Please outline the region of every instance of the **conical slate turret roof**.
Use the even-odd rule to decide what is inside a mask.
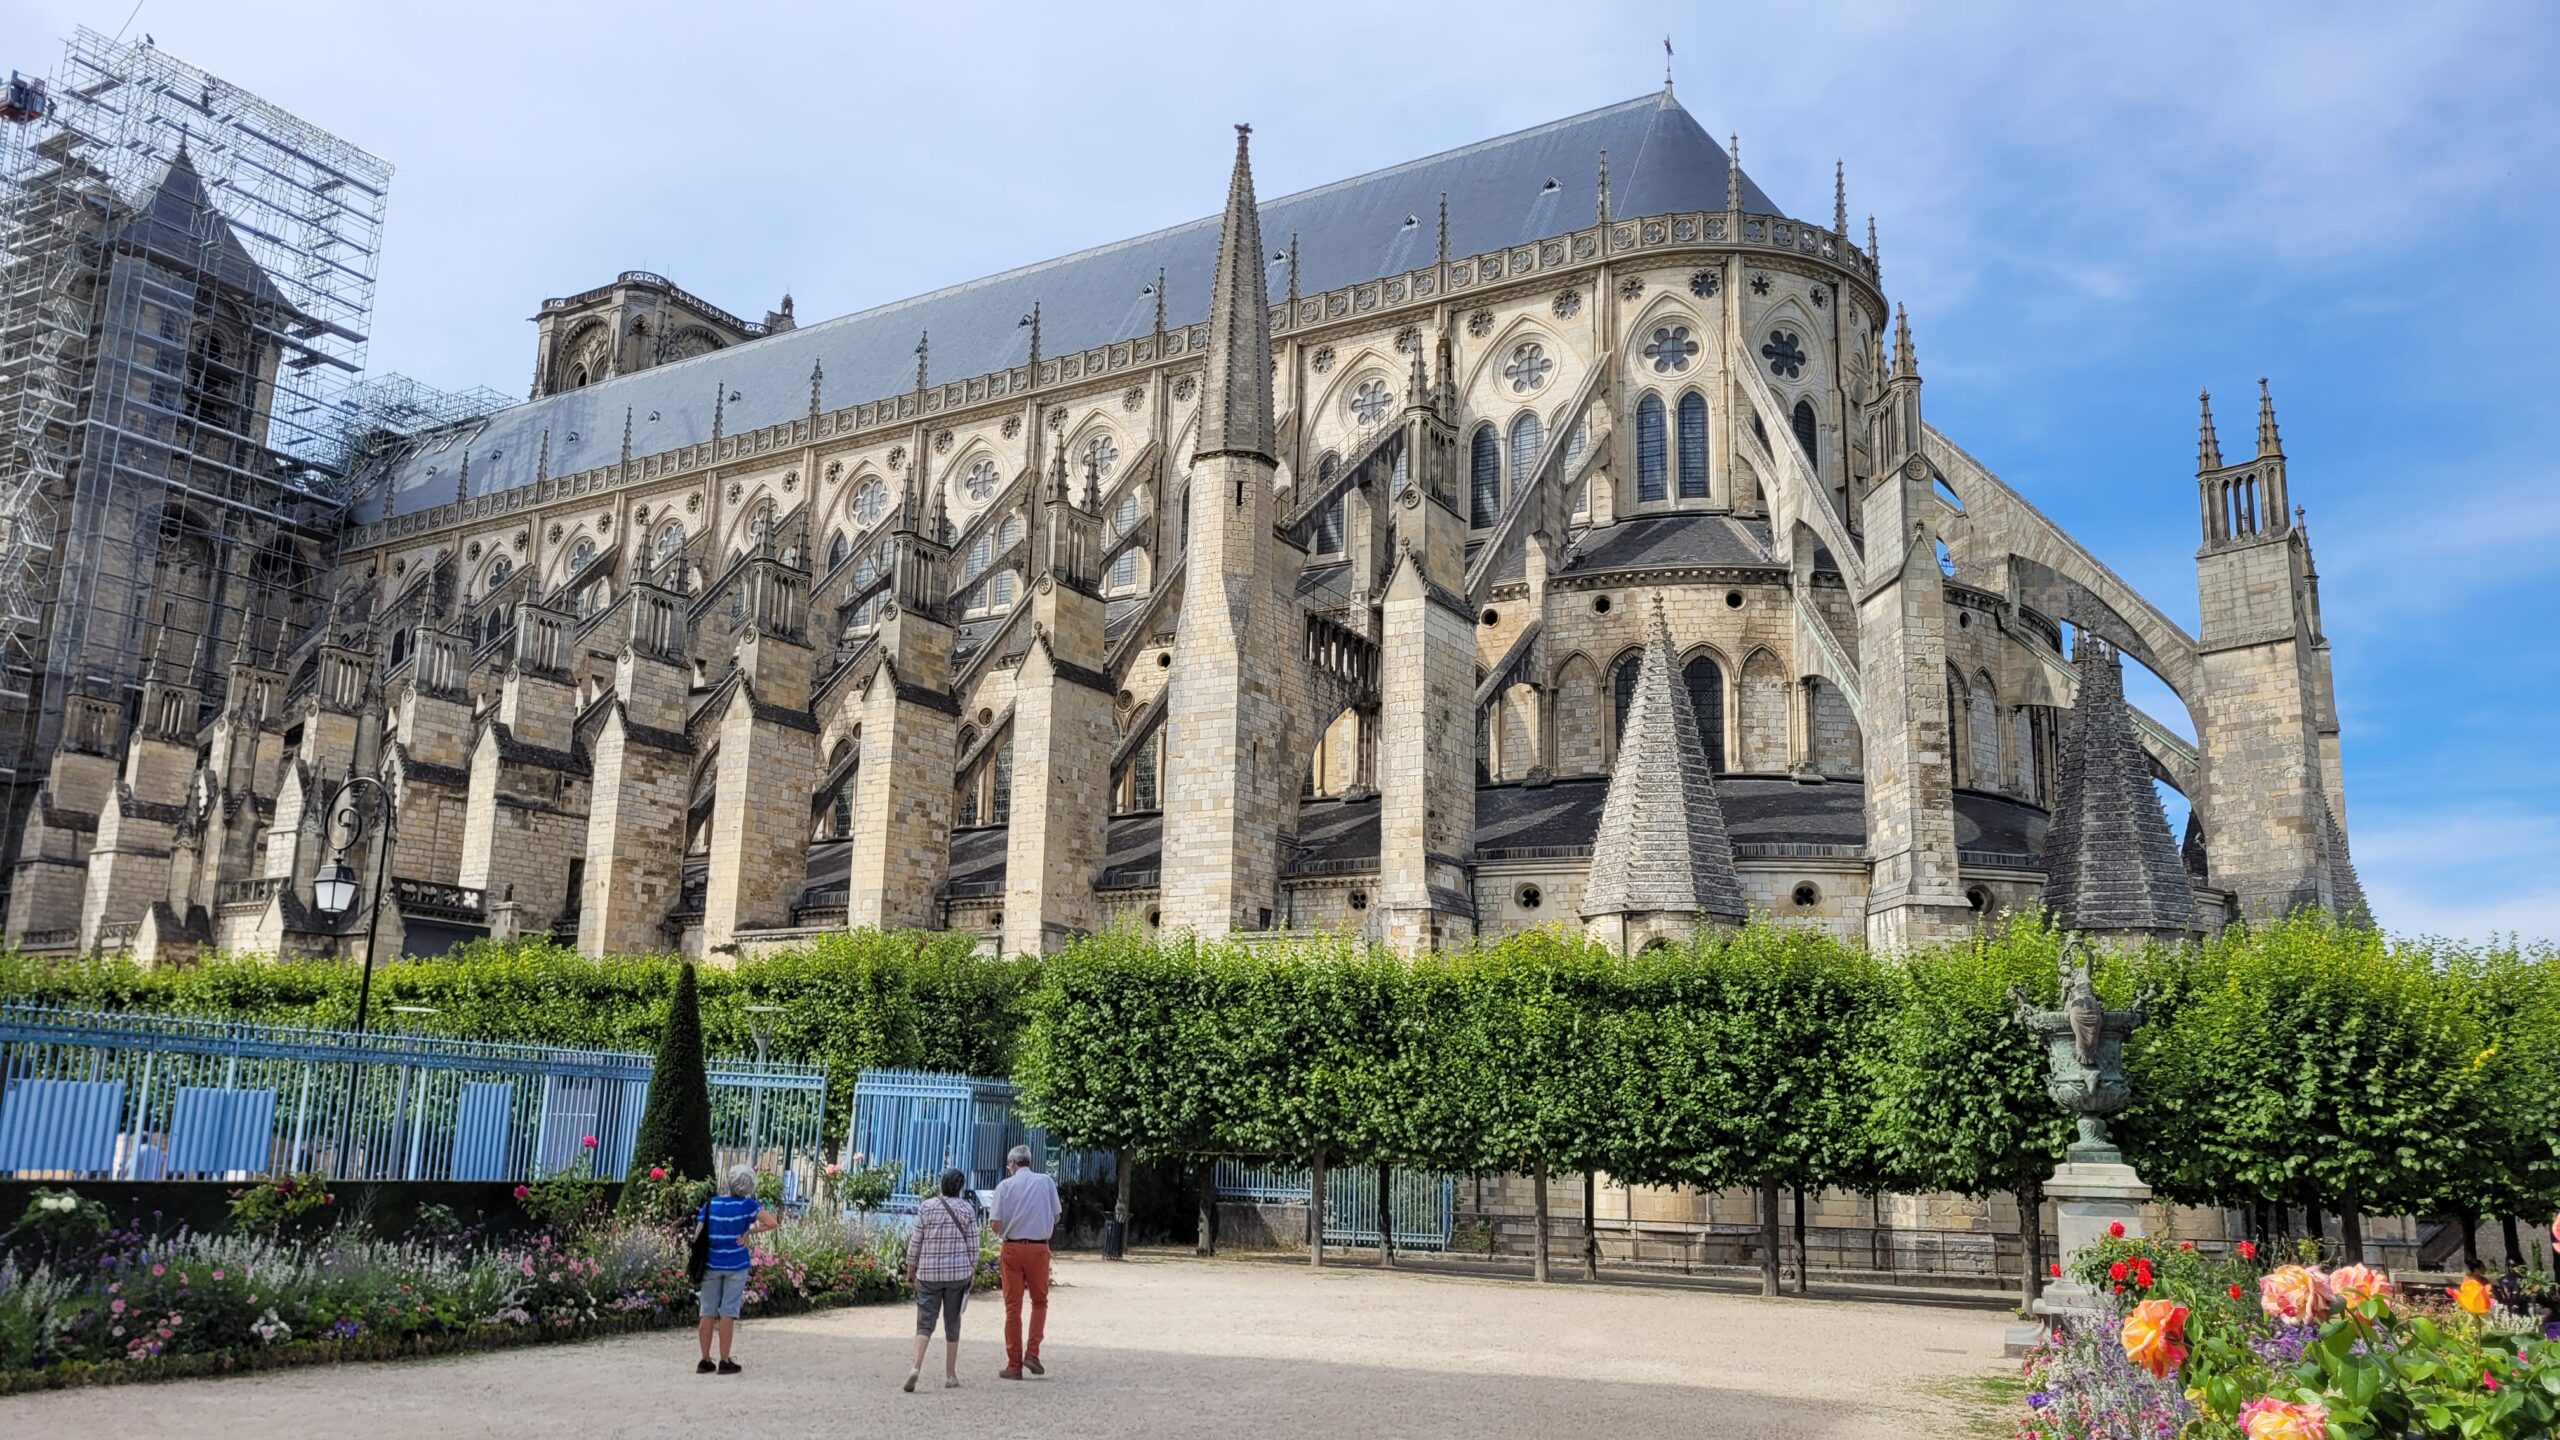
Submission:
[[[1626,718],[1596,837],[1582,912],[1586,917],[1647,912],[1706,915],[1740,921],[1746,912],[1724,816],[1692,707],[1677,679],[1679,666],[1659,595],[1654,601],[1631,707]]]
[[[292,306],[250,254],[225,216],[212,202],[204,182],[183,146],[157,185],[115,237],[118,245],[139,251],[278,311],[293,311]]]
[[[2345,837],[2324,794],[2322,801],[2323,820],[2325,824],[2332,910],[2339,918],[2357,924],[2371,924],[2371,914],[2352,861]]]
[[[2065,928],[2109,932],[2183,932],[2194,918],[2193,894],[2177,844],[2173,841],[2125,700],[2119,656],[2104,642],[2082,630],[2076,637],[2074,656],[2080,681],[2063,742],[2054,807],[2045,845],[2047,872],[2044,900]]]

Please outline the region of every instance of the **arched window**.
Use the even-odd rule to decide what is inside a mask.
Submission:
[[[681,522],[668,522],[659,532],[655,547],[656,563],[663,565],[673,561],[684,549],[687,537]]]
[[[1142,743],[1132,760],[1131,809],[1145,811],[1159,809],[1158,772],[1162,733],[1160,729]]]
[[[1678,407],[1678,495],[1684,499],[1703,499],[1709,496],[1708,431],[1706,401],[1700,393],[1692,392],[1682,397]]]
[[[982,532],[973,542],[965,554],[962,573],[964,579],[974,577],[988,566],[993,556],[993,542],[991,536]]]
[[[827,568],[831,571],[839,567],[851,556],[851,545],[846,536],[840,532],[832,538],[828,554]]]
[[[1013,767],[1013,745],[1008,739],[997,748],[991,767],[991,777],[988,809],[990,824],[1005,824],[1009,821]]]
[[[887,500],[885,486],[878,479],[865,479],[855,492],[853,509],[857,524],[866,529],[877,523],[885,511]]]
[[[1488,423],[1480,426],[1474,433],[1470,445],[1469,477],[1470,481],[1470,524],[1478,528],[1489,527],[1498,521],[1501,508],[1501,484],[1498,441],[1493,426]]]
[[[1010,548],[1019,540],[1022,532],[1018,517],[1008,514],[999,524],[996,533],[996,546],[998,550]]]
[[[571,577],[584,570],[595,558],[597,551],[593,538],[581,536],[573,546],[569,557],[568,570]]]
[[[1724,772],[1724,684],[1720,667],[1712,657],[1701,654],[1689,660],[1683,667],[1682,678],[1700,735],[1701,746],[1712,771]]]
[[[1115,506],[1111,519],[1110,536],[1115,539],[1125,534],[1137,524],[1140,518],[1141,508],[1137,493],[1133,491],[1122,496]]]
[[[1809,399],[1799,399],[1792,411],[1792,427],[1809,465],[1818,465],[1817,439],[1818,435],[1817,418]]]
[[[1640,502],[1657,501],[1667,498],[1665,413],[1663,403],[1657,395],[1648,392],[1638,402],[1636,427],[1637,497]]]
[[[1139,563],[1139,550],[1134,546],[1121,552],[1113,561],[1109,574],[1109,587],[1115,591],[1126,591],[1134,589],[1138,583]]]
[[[489,568],[485,592],[493,594],[506,584],[512,573],[512,562],[505,556],[501,555],[494,559]]]
[[[998,572],[989,583],[987,594],[990,605],[999,606],[1011,603],[1015,597],[1016,587],[1015,573],[1009,568]]]
[[[1635,695],[1640,663],[1640,655],[1631,654],[1617,664],[1611,678],[1613,721],[1615,739],[1623,741],[1623,733]]]
[[[1512,493],[1521,493],[1531,480],[1544,440],[1544,424],[1535,413],[1524,412],[1512,422],[1509,439],[1509,456]]]

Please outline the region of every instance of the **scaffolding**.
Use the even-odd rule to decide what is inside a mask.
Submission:
[[[353,392],[363,370],[390,166],[361,150],[145,42],[133,45],[81,28],[48,85],[14,77],[0,113],[0,465],[0,782],[8,801],[0,841],[13,852],[74,698],[134,708],[147,681],[192,689],[200,705],[216,705],[230,667],[290,668],[327,614],[326,585],[361,432]]]

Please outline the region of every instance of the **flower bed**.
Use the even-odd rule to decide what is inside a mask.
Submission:
[[[163,1235],[109,1226],[94,1203],[41,1192],[19,1224],[17,1239],[35,1237],[45,1258],[0,1260],[0,1392],[475,1350],[693,1324],[696,1292],[684,1276],[684,1238],[661,1221],[589,1211],[573,1228],[493,1240],[462,1226],[431,1228],[391,1242],[344,1223],[317,1235],[174,1232]],[[750,1316],[902,1299],[903,1232],[858,1221],[808,1215],[790,1220],[756,1249],[745,1300]],[[993,1283],[993,1257],[982,1256],[980,1284]]]
[[[2112,1301],[2117,1314],[2100,1322],[2062,1322],[2026,1357],[2027,1410],[2019,1440],[2133,1436],[2156,1440],[2399,1440],[2417,1436],[2538,1437],[2560,1433],[2560,1335],[2537,1306],[2502,1306],[2490,1285],[2471,1279],[2438,1295],[2403,1291],[2381,1272],[2359,1265],[2322,1269],[2316,1247],[2306,1244],[2290,1263],[2265,1265],[2245,1241],[2228,1258],[2207,1258],[2188,1246],[2119,1237],[2103,1242],[2076,1262],[2076,1277]]]

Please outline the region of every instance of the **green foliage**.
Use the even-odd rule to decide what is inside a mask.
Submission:
[[[2049,1099],[2043,1050],[2019,1023],[2007,991],[2021,986],[2045,1006],[2057,1003],[2060,939],[2040,914],[2028,913],[1974,939],[1914,954],[1885,972],[1886,997],[1878,1048],[1870,1059],[1875,1103],[1866,1120],[1879,1161],[1894,1189],[1948,1191],[1976,1197],[2037,1186],[2060,1160],[2074,1130],[2069,1116]]]
[[[707,1071],[703,1047],[701,1012],[695,966],[682,965],[659,1041],[645,1105],[635,1133],[633,1153],[686,1178],[712,1179],[714,1162]]]
[[[516,1196],[524,1211],[549,1231],[562,1236],[578,1235],[598,1225],[607,1214],[603,1183],[592,1174],[593,1140],[591,1136],[579,1159],[530,1184],[518,1186]]]
[[[110,1221],[105,1207],[97,1201],[68,1190],[40,1189],[33,1193],[16,1226],[17,1232],[37,1240],[54,1258],[65,1259],[91,1254],[108,1232]]]
[[[283,1176],[233,1192],[228,1209],[233,1230],[255,1236],[274,1237],[292,1233],[320,1219],[336,1202],[326,1174],[315,1170],[303,1174]]]

